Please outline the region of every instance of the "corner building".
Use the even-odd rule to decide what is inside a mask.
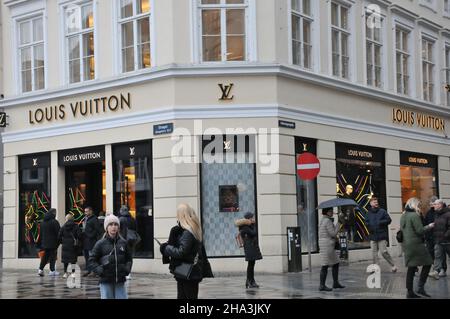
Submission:
[[[133,271],[167,272],[154,238],[166,240],[170,229],[176,222],[176,204],[187,201],[199,213],[204,231],[204,240],[214,271],[244,271],[243,251],[236,246],[234,220],[251,210],[257,216],[258,238],[264,258],[257,266],[257,271],[284,272],[288,270],[287,227],[300,226],[304,268],[307,263],[307,250],[311,248],[313,265],[319,265],[317,229],[321,214],[315,208],[319,202],[339,196],[351,196],[360,206],[349,232],[350,261],[371,258],[364,220],[370,195],[376,195],[391,214],[389,249],[396,249],[395,232],[405,201],[415,195],[427,203],[433,194],[450,201],[449,119],[450,115],[450,9],[448,1],[263,0],[114,0],[80,1],[54,0],[7,0],[1,2],[3,75],[4,98],[0,104],[7,114],[9,123],[2,135],[4,146],[3,266],[7,268],[38,268],[38,260],[34,243],[38,240],[40,223],[47,208],[56,207],[61,225],[67,212],[81,224],[85,205],[93,206],[94,212],[118,212],[121,205],[128,205],[142,239],[137,248]],[[321,162],[320,174],[314,182],[301,181],[296,174],[296,157],[305,151],[315,153]]]

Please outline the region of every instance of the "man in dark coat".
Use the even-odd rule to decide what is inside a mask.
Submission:
[[[99,238],[102,232],[99,227],[98,217],[94,215],[91,207],[85,207],[85,218],[83,222],[83,253],[85,258],[86,264],[86,273],[82,276],[88,276],[91,272],[91,268],[89,264],[89,256],[90,252]]]
[[[45,214],[45,216],[40,228],[40,237],[38,245],[45,252],[41,260],[38,272],[38,276],[44,276],[44,272],[43,270],[45,266],[49,261],[50,264],[50,269],[49,276],[56,276],[60,274],[55,270],[56,256],[58,244],[58,236],[60,228],[59,222],[55,219],[56,215],[56,209],[52,208]]]
[[[391,266],[392,272],[396,272],[397,268],[394,263],[390,255],[387,250],[388,230],[388,226],[392,221],[387,211],[379,207],[378,199],[373,195],[370,200],[370,207],[367,214],[366,219],[367,226],[369,231],[369,235],[370,243],[372,251],[373,259],[373,264],[379,264],[378,257],[378,252],[381,251],[383,257]]]
[[[435,257],[434,262],[434,272],[430,275],[436,279],[446,276],[446,273],[443,266],[444,261],[447,257],[447,255],[450,256],[450,209],[446,207],[444,201],[440,199],[438,199],[433,202],[433,206],[435,211],[435,218],[434,222],[433,235],[435,244],[434,249],[434,253]]]

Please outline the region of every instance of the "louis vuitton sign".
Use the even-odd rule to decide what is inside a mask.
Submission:
[[[432,129],[438,131],[445,131],[445,119],[435,116],[418,112],[411,111],[399,108],[393,108],[392,113],[392,120],[394,124],[398,124],[412,127],[416,127],[426,129]]]
[[[51,106],[41,107],[33,110],[29,110],[28,113],[29,124],[35,125],[36,124],[41,124],[47,122],[53,122],[65,120],[69,117],[75,118],[92,116],[97,114],[120,111],[122,110],[131,109],[131,93],[122,94],[107,96],[84,100],[74,101],[67,104],[59,104]]]

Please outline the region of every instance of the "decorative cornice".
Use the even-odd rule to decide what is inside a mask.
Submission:
[[[396,4],[393,4],[389,6],[391,12],[406,17],[406,18],[414,20],[418,18],[420,16]]]
[[[8,7],[12,7],[18,5],[28,2],[30,1],[28,0],[5,0],[4,3],[4,5]]]
[[[421,17],[417,19],[417,22],[418,24],[434,30],[435,32],[439,32],[444,27],[434,22],[422,17]]]

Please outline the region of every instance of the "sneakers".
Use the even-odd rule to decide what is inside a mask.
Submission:
[[[441,270],[439,273],[439,277],[445,277],[446,276],[446,272],[442,269]]]
[[[395,265],[394,265],[391,270],[392,273],[396,273],[398,269]]]
[[[38,276],[39,276],[43,277],[44,275],[44,271],[39,269],[38,270]]]
[[[49,272],[49,276],[58,276],[60,273],[55,270],[56,271],[51,271]]]
[[[440,276],[439,278],[439,273],[437,271],[433,271],[429,273],[429,276],[437,280],[439,280]]]
[[[131,279],[131,275],[130,273],[127,277],[126,275],[126,280],[131,280],[132,278]]]
[[[63,278],[68,278],[69,277],[69,273],[67,271],[65,274],[64,272]]]

